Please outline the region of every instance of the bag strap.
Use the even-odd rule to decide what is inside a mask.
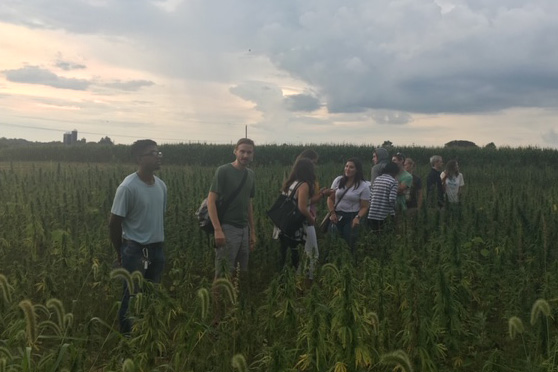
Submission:
[[[348,186],[343,193],[342,193],[340,197],[337,201],[334,206],[334,210],[333,208],[334,212],[336,208],[347,192],[348,192],[349,188]]]
[[[243,177],[239,185],[236,190],[232,193],[228,199],[223,201],[221,205],[220,212],[223,213],[225,212],[229,205],[237,196],[243,187],[246,181],[248,173],[248,170],[246,169]]]
[[[304,182],[298,182],[296,186],[294,187],[292,191],[287,192],[287,198],[290,199],[295,199],[296,192],[297,190]]]

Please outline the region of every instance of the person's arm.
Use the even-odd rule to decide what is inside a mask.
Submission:
[[[463,191],[463,186],[465,185],[463,176],[460,172],[459,177],[459,181],[458,194],[460,197]]]
[[[253,205],[252,200],[251,198],[249,202],[248,213],[248,220],[250,231],[250,251],[254,251],[256,242],[256,236],[253,211]]]
[[[335,196],[336,192],[334,189],[328,198],[327,201],[328,212],[329,210],[330,214],[330,219],[333,223],[337,223],[338,221],[338,219],[334,209],[335,205]]]
[[[445,172],[442,172],[440,176],[442,188],[442,189],[445,194],[446,189],[446,185],[447,175]]]
[[[389,198],[389,205],[395,208],[396,201],[397,197],[398,186],[397,183],[394,183],[390,189]]]
[[[311,202],[311,204],[315,204],[319,202],[323,197],[327,198],[333,191],[334,190],[330,189],[323,187],[325,188],[321,188],[318,193],[312,196],[310,200]]]
[[[302,215],[306,217],[309,227],[315,224],[315,220],[314,218],[308,209],[309,196],[309,192],[310,192],[308,183],[305,182],[297,188],[297,192],[298,208]]]
[[[417,208],[420,209],[422,205],[423,197],[423,193],[422,189],[418,189],[417,194]]]
[[[370,201],[365,199],[361,199],[360,202],[360,208],[357,214],[355,217],[352,222],[352,226],[353,228],[359,225],[361,221],[362,220],[367,218],[367,216],[370,204]]]
[[[402,182],[398,182],[398,187],[397,194],[399,195],[403,195],[408,188],[409,186],[406,184]]]
[[[215,246],[217,247],[221,247],[225,245],[225,236],[222,230],[221,222],[220,222],[216,205],[219,196],[216,192],[210,191],[208,195],[208,213],[211,221],[214,228]]]
[[[123,217],[116,215],[111,213],[109,221],[109,236],[112,244],[117,254],[117,259],[120,266],[121,264],[121,253],[120,249],[122,244],[122,223],[124,219]]]

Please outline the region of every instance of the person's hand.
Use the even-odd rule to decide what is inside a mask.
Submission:
[[[360,225],[360,218],[358,218],[358,214],[357,217],[356,215],[354,219],[353,217],[352,224],[352,228],[354,228]]]
[[[320,193],[325,197],[329,197],[330,195],[334,193],[334,190],[330,188],[326,188],[324,187],[320,189]]]
[[[330,217],[330,221],[335,224],[337,224],[339,220],[338,217],[335,212],[331,212]]]
[[[214,231],[215,245],[218,248],[225,246],[226,242],[224,233],[221,229]]]
[[[255,249],[256,241],[257,241],[255,232],[252,231],[250,235],[250,239],[249,246],[251,252],[253,252]]]

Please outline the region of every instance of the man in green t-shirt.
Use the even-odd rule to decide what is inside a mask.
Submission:
[[[410,195],[410,189],[412,185],[412,175],[404,169],[405,157],[403,153],[396,153],[392,158],[392,162],[396,164],[399,169],[399,173],[396,178],[399,184],[397,197],[396,202],[396,206],[397,210],[402,211],[407,211],[407,201]]]
[[[238,264],[241,271],[246,272],[248,267],[249,252],[254,250],[256,239],[254,224],[252,201],[255,191],[254,172],[246,167],[252,162],[254,153],[254,142],[247,138],[241,138],[235,146],[234,153],[236,158],[234,162],[220,166],[216,171],[210,189],[208,197],[208,212],[214,228],[215,248],[215,278],[222,277],[224,261],[230,272],[233,273]],[[226,201],[227,206],[225,211],[217,210],[217,201]],[[244,179],[244,184],[240,187]]]

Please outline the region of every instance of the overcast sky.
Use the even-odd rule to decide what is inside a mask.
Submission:
[[[0,137],[45,141],[62,140],[63,133],[75,129],[90,142],[108,135],[115,143],[130,143],[139,138],[152,138],[161,143],[190,142],[231,143],[244,136],[245,126],[256,143],[345,143],[377,145],[388,139],[396,145],[440,146],[453,139],[470,140],[482,146],[492,141],[498,146],[533,146],[558,148],[558,0],[341,0],[165,0],[3,0],[0,5]]]

